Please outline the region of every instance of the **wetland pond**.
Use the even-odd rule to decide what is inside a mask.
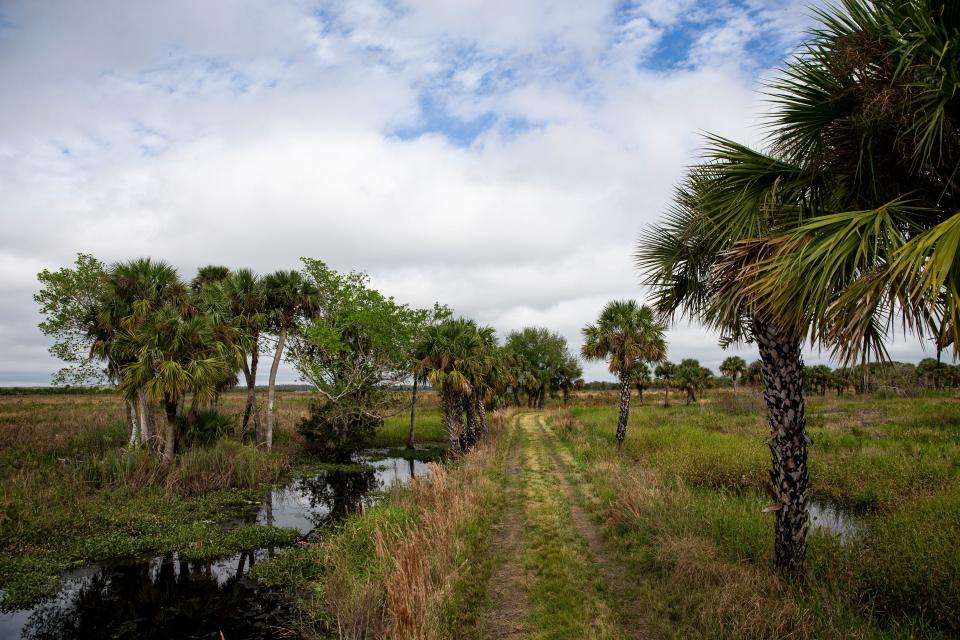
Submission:
[[[250,640],[281,637],[278,628],[290,621],[292,614],[286,599],[246,578],[250,566],[274,556],[283,547],[253,549],[233,556],[203,562],[181,560],[176,553],[91,564],[63,575],[58,593],[29,608],[0,611],[0,640],[44,640],[136,638],[164,638]],[[298,529],[302,540],[360,508],[375,505],[388,488],[407,484],[413,477],[424,477],[430,472],[425,459],[436,459],[436,449],[417,450],[416,460],[389,456],[387,451],[369,450],[358,458],[359,465],[295,476],[285,485],[270,492],[259,506],[254,506],[245,516],[224,525],[255,523]]]

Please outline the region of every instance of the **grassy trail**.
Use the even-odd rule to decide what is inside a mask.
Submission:
[[[622,573],[606,544],[601,529],[589,516],[584,504],[591,498],[573,488],[584,486],[576,477],[570,454],[557,439],[541,413],[525,413],[517,418],[520,432],[518,459],[511,482],[517,482],[498,530],[498,535],[507,543],[500,546],[503,559],[490,584],[491,605],[485,617],[483,637],[533,638],[540,640],[561,640],[587,637],[602,640],[622,640],[645,637],[628,577]]]

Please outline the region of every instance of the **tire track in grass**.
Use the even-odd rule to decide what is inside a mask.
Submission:
[[[624,637],[617,619],[608,602],[609,596],[588,539],[583,534],[574,510],[587,517],[562,487],[569,485],[547,448],[547,434],[538,422],[538,414],[523,414],[519,419],[523,437],[521,454],[524,467],[521,482],[526,540],[525,562],[534,579],[531,586],[530,637],[545,640],[579,640],[586,637],[595,640],[614,640]]]
[[[529,637],[530,591],[531,578],[523,563],[523,537],[522,507],[518,482],[521,474],[520,453],[516,448],[512,453],[504,488],[505,505],[500,521],[494,525],[490,548],[492,553],[498,553],[500,562],[490,579],[487,590],[489,603],[481,617],[480,628],[480,640],[518,640]]]
[[[649,637],[648,628],[640,607],[640,593],[635,577],[629,574],[625,565],[617,561],[617,557],[607,545],[600,526],[596,524],[584,508],[583,504],[596,504],[597,500],[584,480],[569,449],[561,444],[552,429],[547,424],[542,414],[536,420],[542,438],[558,471],[559,487],[568,500],[572,519],[580,536],[586,541],[602,582],[612,601],[615,616],[623,638],[640,639]]]

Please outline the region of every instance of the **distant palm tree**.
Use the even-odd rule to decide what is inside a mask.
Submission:
[[[734,392],[736,392],[737,386],[737,380],[742,377],[747,367],[745,360],[738,356],[729,356],[721,364],[719,369],[722,374],[731,378],[733,386]]]
[[[671,381],[674,377],[676,373],[676,364],[666,360],[657,365],[654,373],[656,377],[662,380],[664,385],[664,403],[663,405],[665,408],[670,406],[670,391]]]
[[[644,362],[660,362],[666,355],[666,346],[664,336],[664,326],[656,321],[653,311],[648,306],[641,306],[634,300],[611,301],[604,307],[596,323],[583,328],[584,342],[581,352],[585,358],[595,360],[608,359],[610,372],[618,376],[620,383],[620,406],[616,436],[618,449],[622,446],[626,434],[630,408],[631,388],[638,365]]]
[[[269,326],[277,334],[277,342],[268,382],[267,423],[265,431],[258,440],[271,450],[273,438],[276,379],[289,331],[299,319],[313,314],[317,306],[318,291],[299,271],[279,271],[265,277],[263,282],[266,302],[266,309],[269,314]]]
[[[645,389],[649,384],[651,379],[651,372],[649,366],[645,363],[640,363],[635,370],[634,379],[634,383],[638,391],[639,401],[641,407],[644,403],[643,393]]]

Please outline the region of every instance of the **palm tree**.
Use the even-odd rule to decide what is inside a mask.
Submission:
[[[123,369],[136,360],[136,354],[121,346],[121,335],[125,331],[124,321],[135,314],[138,309],[155,309],[168,304],[184,310],[189,306],[188,294],[175,269],[164,262],[142,258],[111,265],[108,270],[96,316],[90,324],[93,341],[92,353],[106,361],[111,378],[120,384],[123,380]],[[123,387],[127,400],[131,444],[150,442],[155,436],[154,413],[145,386],[127,386]]]
[[[256,382],[260,351],[260,337],[267,325],[268,318],[266,304],[266,293],[262,279],[249,269],[242,269],[233,273],[223,282],[224,292],[228,302],[230,315],[236,328],[244,333],[248,341],[249,365],[245,356],[242,361],[242,368],[247,386],[247,395],[241,432],[246,436],[251,416],[253,420],[255,434],[261,434],[260,419],[256,401]]]
[[[721,364],[719,369],[722,374],[731,378],[734,392],[736,392],[737,386],[737,380],[742,377],[747,367],[745,360],[738,356],[728,356]]]
[[[657,309],[665,314],[684,313],[721,330],[725,340],[754,339],[760,352],[771,433],[772,481],[776,565],[786,576],[797,577],[805,571],[808,481],[801,346],[805,336],[832,348],[845,362],[866,361],[871,352],[885,358],[884,337],[897,318],[920,334],[930,326],[944,326],[956,338],[960,316],[960,214],[960,189],[955,181],[960,150],[960,111],[953,92],[960,74],[960,58],[950,53],[959,45],[960,7],[940,0],[881,2],[844,0],[841,7],[818,13],[821,24],[770,91],[773,102],[769,155],[726,140],[710,137],[705,163],[693,168],[679,190],[667,223],[647,234],[638,248],[637,262],[654,288]]]
[[[654,372],[655,376],[663,381],[664,389],[665,392],[663,405],[665,408],[670,406],[669,398],[671,381],[676,373],[676,365],[669,361],[664,361],[657,365]]]
[[[464,400],[474,392],[470,379],[474,366],[473,360],[482,345],[476,324],[470,320],[458,318],[446,320],[439,324],[428,327],[425,333],[422,346],[423,357],[420,361],[420,370],[439,393],[451,453],[458,455],[464,452],[466,443],[466,431],[464,423]]]
[[[122,390],[145,389],[152,400],[161,403],[164,409],[166,421],[163,455],[165,461],[172,461],[176,451],[177,423],[186,393],[192,393],[200,402],[209,399],[215,393],[216,385],[223,375],[231,356],[224,344],[217,341],[210,318],[202,314],[186,315],[174,306],[167,304],[157,309],[145,304],[137,306],[134,314],[123,320],[124,329],[120,337],[120,348],[134,356],[133,360],[123,368]]]
[[[635,300],[619,300],[608,303],[602,311],[596,323],[583,328],[584,342],[580,353],[587,359],[609,359],[609,370],[619,378],[621,391],[619,415],[616,435],[618,450],[622,447],[626,434],[630,406],[631,388],[638,365],[643,362],[657,362],[663,360],[666,350],[664,335],[664,326],[656,321],[652,310],[646,306],[640,306]]]
[[[651,372],[649,366],[645,363],[639,363],[636,368],[634,375],[634,383],[638,391],[639,401],[640,405],[643,406],[644,402],[643,394],[644,390],[650,382],[651,378]]]
[[[682,389],[686,390],[686,405],[697,402],[696,394],[701,388],[704,381],[704,374],[699,362],[695,359],[683,359],[676,370],[676,377]]]
[[[258,433],[258,442],[264,443],[267,449],[272,449],[276,379],[289,331],[300,318],[312,315],[317,306],[318,290],[298,271],[279,271],[265,277],[263,283],[267,310],[269,314],[270,328],[278,335],[274,356],[269,375],[267,409],[267,424],[262,439]]]

